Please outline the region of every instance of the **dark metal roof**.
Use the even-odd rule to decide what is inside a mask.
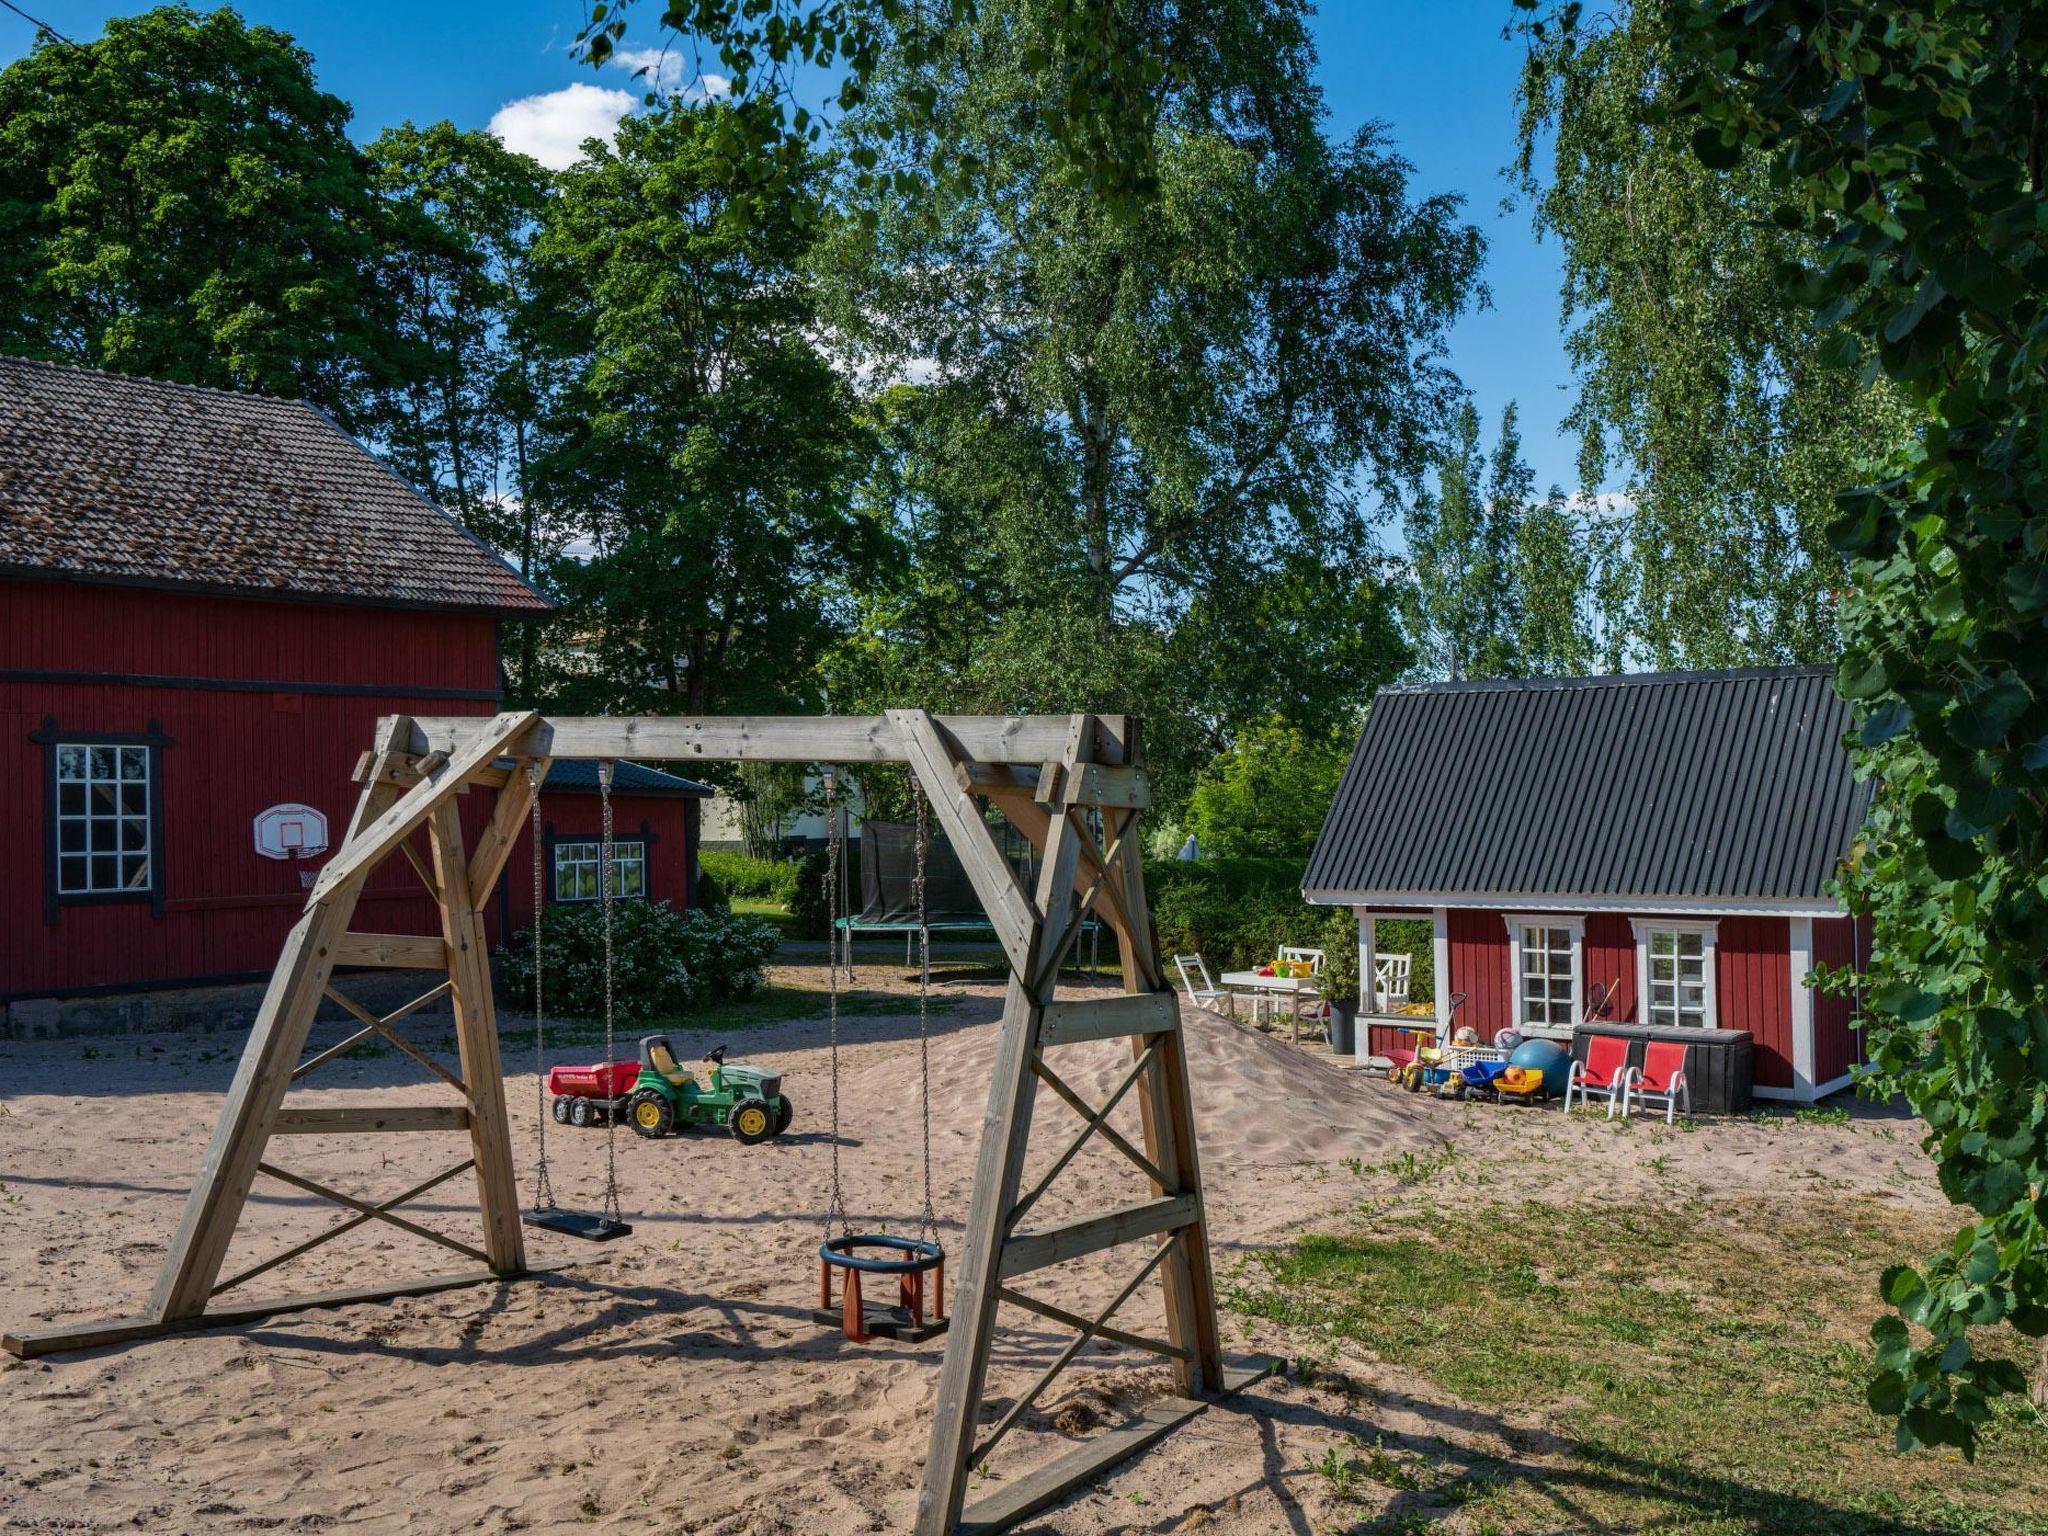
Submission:
[[[0,358],[0,572],[359,603],[543,614],[550,606],[499,557],[415,491],[319,410],[300,402],[12,358]]]
[[[1832,906],[1824,889],[1859,832],[1870,790],[1854,779],[1843,741],[1852,719],[1824,667],[1469,683],[1383,690],[1375,699],[1310,861],[1303,888],[1321,899],[1483,897],[1643,897]]]
[[[716,794],[714,789],[702,783],[629,761],[619,760],[614,765],[613,791],[617,794],[670,795],[702,798]],[[543,785],[544,791],[597,792],[599,787],[596,762],[579,759],[560,759],[552,762]]]

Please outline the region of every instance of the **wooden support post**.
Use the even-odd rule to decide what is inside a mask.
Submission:
[[[471,886],[459,807],[452,798],[437,806],[429,823],[433,870],[439,886],[438,901],[449,960],[458,1047],[471,1110],[470,1128],[486,1254],[491,1268],[499,1274],[516,1274],[526,1266],[487,946],[483,923]]]

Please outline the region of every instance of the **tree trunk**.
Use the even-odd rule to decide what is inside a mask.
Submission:
[[[2034,1406],[2038,1409],[2048,1412],[2048,1337],[2044,1337],[2041,1344],[2040,1357],[2031,1395]]]

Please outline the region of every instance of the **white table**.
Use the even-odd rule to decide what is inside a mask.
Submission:
[[[1294,1039],[1299,1039],[1299,1001],[1302,994],[1317,995],[1320,988],[1320,979],[1313,976],[1285,976],[1261,974],[1254,970],[1225,972],[1219,980],[1226,990],[1268,994],[1270,1001],[1277,1005],[1281,996],[1287,996],[1294,1021]],[[1254,1011],[1254,1023],[1258,1019]]]

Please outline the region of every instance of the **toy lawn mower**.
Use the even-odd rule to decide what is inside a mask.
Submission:
[[[793,1119],[793,1105],[781,1091],[781,1076],[747,1064],[726,1064],[724,1046],[717,1047],[705,1058],[713,1068],[703,1084],[681,1066],[666,1034],[642,1038],[639,1060],[550,1069],[548,1080],[554,1120],[579,1127],[601,1125],[621,1115],[637,1134],[655,1140],[682,1126],[725,1127],[743,1144],[753,1145],[784,1133]]]

